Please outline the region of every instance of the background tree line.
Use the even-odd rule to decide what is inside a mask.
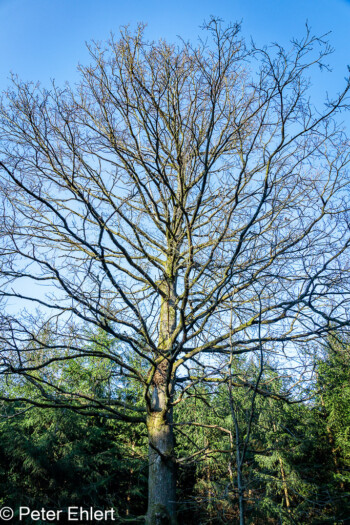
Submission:
[[[350,347],[334,335],[328,340],[316,365],[314,378],[308,389],[309,400],[289,404],[275,396],[284,392],[287,386],[268,362],[265,367],[259,385],[244,463],[241,467],[244,507],[244,522],[253,524],[304,523],[347,523],[350,516]],[[83,416],[71,410],[42,409],[19,402],[2,406],[0,429],[0,492],[2,505],[62,509],[73,505],[100,508],[115,508],[120,523],[142,522],[147,506],[147,435],[142,424],[130,425],[104,417]],[[251,416],[252,389],[245,386],[230,391],[228,382],[200,384],[190,390],[186,410],[174,411],[175,438],[179,457],[189,458],[178,466],[178,481],[179,521],[183,523],[213,524],[238,523],[240,519],[237,448],[244,445]],[[106,381],[106,367],[104,361],[92,359],[84,368],[72,361],[66,372],[75,386],[88,395],[93,390],[100,396],[108,396]],[[256,360],[242,357],[233,362],[233,377],[251,381],[257,376],[259,369]],[[126,381],[122,390],[124,399],[131,403],[139,403],[140,396],[134,381]],[[13,389],[25,397],[27,386],[9,382],[1,384],[3,392]],[[187,432],[186,423],[191,423],[191,433]],[[232,404],[236,410],[232,418]]]

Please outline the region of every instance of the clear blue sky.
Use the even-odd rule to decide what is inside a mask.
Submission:
[[[78,62],[84,63],[88,61],[85,41],[106,39],[111,31],[117,33],[120,26],[127,24],[135,25],[139,21],[146,22],[148,26],[148,37],[155,38],[164,37],[174,41],[177,35],[194,39],[202,22],[212,14],[228,21],[243,21],[243,34],[252,37],[260,46],[276,40],[285,44],[294,36],[298,37],[303,34],[305,21],[308,21],[314,33],[321,34],[331,31],[329,38],[336,52],[330,60],[333,70],[331,75],[315,76],[316,89],[336,92],[343,84],[343,80],[347,73],[346,65],[350,63],[350,0],[244,0],[175,0],[168,2],[161,0],[62,0],[0,0],[1,31],[0,36],[0,90],[6,87],[10,70],[16,73],[24,80],[40,80],[46,85],[51,77],[60,84],[66,80],[73,81],[77,79],[76,66]]]

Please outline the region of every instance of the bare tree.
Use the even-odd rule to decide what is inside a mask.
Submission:
[[[36,389],[26,400],[39,406],[65,406],[85,414],[104,414],[130,422],[143,421],[147,426],[149,441],[149,492],[147,523],[176,523],[175,490],[175,463],[172,417],[173,406],[184,400],[191,381],[191,364],[196,362],[206,376],[212,355],[249,352],[269,343],[292,352],[333,328],[347,325],[349,236],[346,204],[349,143],[334,117],[346,106],[349,85],[319,113],[309,101],[307,72],[313,65],[323,65],[329,50],[327,44],[307,31],[304,39],[293,42],[290,52],[276,45],[266,49],[248,48],[240,38],[238,24],[223,29],[215,18],[206,27],[208,38],[195,46],[183,41],[179,46],[145,41],[142,26],[134,33],[122,29],[120,40],[90,47],[92,64],[81,68],[81,81],[78,87],[46,90],[14,79],[14,87],[4,94],[0,112],[0,161],[3,208],[3,298],[28,309],[14,313],[13,306],[4,311],[2,319],[2,373],[20,376]],[[93,356],[109,360],[118,368],[115,390],[123,377],[139,382],[144,390],[144,408],[134,407],[115,393],[105,400],[73,390],[62,382],[62,374],[50,372],[52,365]],[[98,348],[88,345],[87,326],[98,328],[122,344],[116,350],[101,343]],[[232,327],[227,328],[231,309],[233,313]],[[51,337],[43,336],[49,322]]]

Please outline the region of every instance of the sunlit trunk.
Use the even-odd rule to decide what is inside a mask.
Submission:
[[[148,506],[147,521],[148,525],[176,525],[176,488],[175,465],[173,459],[174,446],[173,431],[172,427],[164,416],[163,412],[152,412],[148,418],[149,454]]]
[[[169,360],[165,357],[158,365],[153,377],[152,384],[153,392],[147,419],[147,424],[149,444],[149,465],[147,525],[176,525],[176,474],[174,457],[174,439],[172,421],[172,409],[170,404],[172,392],[171,375],[169,368]],[[171,336],[174,330],[176,322],[176,315],[174,306],[175,296],[175,281],[168,281],[162,288],[168,297],[162,300],[160,316],[159,357],[168,355],[171,348]]]

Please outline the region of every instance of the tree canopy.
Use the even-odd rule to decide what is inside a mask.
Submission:
[[[3,298],[27,307],[22,313],[4,308],[1,320],[1,371],[33,386],[22,399],[40,407],[69,408],[80,414],[106,416],[131,423],[146,423],[149,439],[149,492],[148,523],[176,523],[175,496],[175,465],[179,460],[174,449],[173,408],[189,399],[191,388],[202,380],[220,380],[222,369],[237,355],[256,351],[297,362],[299,352],[325,337],[328,332],[348,326],[349,268],[348,182],[349,142],[336,116],[347,107],[349,83],[320,110],[310,102],[308,75],[313,66],[323,66],[330,49],[322,38],[313,37],[307,29],[304,39],[293,41],[289,51],[277,45],[261,49],[244,43],[237,24],[224,26],[215,18],[204,27],[207,36],[196,45],[146,41],[142,25],[134,32],[123,28],[119,39],[90,46],[91,65],[80,67],[81,80],[78,86],[46,89],[13,79],[13,87],[4,94],[0,110],[0,165],[3,197],[1,278]],[[108,396],[100,390],[80,391],[64,372],[73,360],[88,372],[92,358],[105,363],[104,377],[109,385]],[[127,381],[138,384],[140,403],[130,403],[121,394]],[[12,400],[11,393],[4,392],[3,399]],[[96,330],[105,335],[96,342]]]

